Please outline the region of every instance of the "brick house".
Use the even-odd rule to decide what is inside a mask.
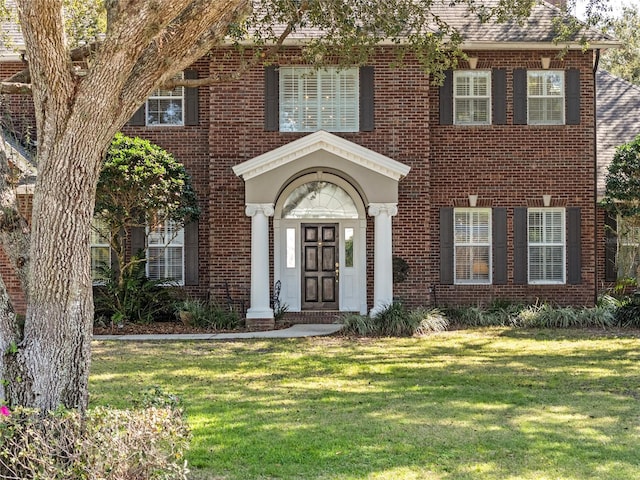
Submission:
[[[191,174],[204,212],[199,223],[187,226],[168,247],[162,243],[162,232],[149,232],[146,242],[158,252],[148,263],[149,276],[171,276],[192,295],[218,297],[228,294],[247,301],[247,324],[259,329],[274,324],[270,300],[276,282],[281,286],[280,298],[296,321],[324,321],[336,312],[372,312],[398,298],[410,305],[488,304],[495,300],[548,301],[563,305],[593,305],[604,264],[596,201],[595,74],[600,50],[616,43],[592,31],[588,50],[578,43],[554,44],[551,20],[560,13],[552,4],[536,5],[526,24],[482,24],[454,7],[443,10],[442,17],[462,32],[468,60],[449,72],[440,88],[410,58],[402,69],[393,68],[393,47],[381,45],[366,67],[347,69],[329,68],[317,71],[296,63],[295,36],[279,57],[278,65],[251,69],[238,81],[197,88],[155,92],[122,131],[127,135],[144,137],[174,153]],[[219,48],[184,72],[188,79],[235,70],[241,60],[231,48]],[[26,131],[30,107],[21,99],[8,99],[17,131]],[[6,56],[0,67],[3,78],[23,68],[18,58]],[[394,280],[394,265],[407,265],[403,278]],[[137,235],[133,248],[146,237]]]

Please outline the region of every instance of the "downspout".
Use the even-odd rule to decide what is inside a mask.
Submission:
[[[597,133],[598,124],[597,111],[597,80],[596,76],[600,59],[600,50],[598,47],[595,52],[593,71],[593,77],[594,93],[593,100],[594,122],[594,128],[593,132],[594,140],[593,144],[594,148],[594,223],[595,230],[594,241],[594,256],[595,266],[594,271],[595,275],[594,282],[594,305],[596,305],[598,300],[599,268],[599,240],[600,236],[599,232],[598,211],[598,182]]]

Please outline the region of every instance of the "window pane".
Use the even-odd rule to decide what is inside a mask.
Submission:
[[[184,125],[183,116],[184,88],[180,86],[170,90],[164,89],[158,89],[151,94],[147,101],[147,125]],[[182,72],[173,78],[181,80],[184,77]]]
[[[353,257],[354,247],[354,228],[345,228],[344,234],[345,240],[345,267],[353,267],[354,265]]]
[[[296,268],[296,229],[292,228],[286,228],[286,264],[287,268]]]
[[[565,211],[561,209],[529,209],[528,216],[529,260],[529,282],[541,282],[560,283],[564,282],[565,268]]]
[[[564,71],[528,71],[527,76],[528,106],[528,120],[530,124],[562,124],[564,121]]]
[[[455,279],[455,283],[491,283],[491,209],[484,209],[468,208],[468,209],[454,209],[454,237]]]
[[[358,218],[358,213],[355,204],[347,192],[340,187],[332,183],[321,181],[310,182],[295,189],[288,197],[283,208],[282,218]]]
[[[490,108],[491,104],[490,95],[490,72],[486,71],[456,71],[454,74],[454,116],[456,124],[490,124]]]
[[[333,67],[317,71],[307,67],[280,67],[280,131],[316,131],[320,129],[325,129],[331,131],[357,131],[359,116],[359,73],[357,68],[341,70]]]
[[[147,275],[150,279],[157,280],[164,280],[180,284],[184,284],[184,229],[178,228],[174,222],[167,222],[150,227],[147,235],[149,247],[147,251]]]

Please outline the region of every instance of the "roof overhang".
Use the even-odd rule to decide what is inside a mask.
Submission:
[[[389,178],[398,181],[409,173],[410,167],[386,156],[325,131],[319,131],[298,139],[233,167],[234,173],[246,181],[297,160],[318,151],[324,151],[338,156],[348,161]]]

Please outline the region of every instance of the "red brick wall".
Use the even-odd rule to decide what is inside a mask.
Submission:
[[[430,221],[434,234],[429,253],[430,284],[436,285],[436,302],[447,304],[459,303],[484,304],[494,299],[548,300],[562,304],[589,305],[593,303],[596,289],[595,267],[594,124],[592,57],[590,53],[569,52],[563,61],[554,60],[552,67],[559,69],[578,68],[581,72],[581,125],[559,126],[512,125],[513,109],[512,75],[515,68],[539,68],[539,56],[554,56],[553,52],[532,52],[475,53],[479,58],[478,68],[504,68],[507,72],[507,99],[508,125],[469,127],[438,125],[438,97],[436,89],[432,90],[431,131],[431,192]],[[480,200],[494,207],[506,207],[508,222],[508,284],[487,286],[450,286],[438,285],[439,247],[437,239],[439,207],[454,206],[454,200],[465,200],[469,194],[477,194]],[[543,193],[552,195],[554,205],[581,208],[582,283],[578,285],[513,285],[513,208],[534,205],[541,202]]]
[[[410,267],[407,281],[395,286],[394,294],[411,305],[471,303],[484,305],[494,299],[531,300],[549,300],[562,304],[592,304],[596,288],[595,266],[594,147],[594,124],[592,58],[589,53],[569,52],[563,61],[555,60],[552,68],[578,68],[582,71],[581,125],[532,127],[512,124],[512,74],[514,68],[539,68],[539,56],[555,56],[554,52],[535,51],[473,52],[479,59],[478,68],[504,68],[507,72],[508,125],[474,127],[440,126],[438,115],[438,87],[433,87],[417,65],[410,62],[402,69],[390,68],[394,55],[381,49],[371,62],[375,69],[375,132],[339,134],[345,138],[411,166],[409,175],[400,181],[398,215],[393,218],[394,254],[406,259]],[[231,171],[233,166],[299,138],[302,134],[264,131],[264,84],[262,67],[251,69],[238,81],[200,88],[200,125],[180,127],[124,127],[124,134],[142,136],[174,153],[192,175],[203,211],[199,240],[200,268],[199,287],[188,287],[192,294],[223,296],[222,284],[228,281],[233,296],[246,298],[250,282],[250,218],[245,215],[244,182]],[[439,285],[439,208],[466,199],[469,194],[477,194],[481,200],[493,206],[506,207],[508,215],[508,281],[507,285],[475,286]],[[513,208],[539,202],[543,194],[552,194],[555,204],[582,208],[582,281],[580,285],[530,286],[513,284]],[[236,55],[221,50],[195,64],[201,75],[223,73],[236,69],[239,61]],[[373,292],[373,219],[369,218],[367,231],[368,299],[371,307]],[[280,63],[285,64],[296,53],[292,50]]]

